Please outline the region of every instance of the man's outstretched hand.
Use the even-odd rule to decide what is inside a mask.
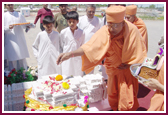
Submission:
[[[64,61],[70,58],[70,54],[72,53],[61,53],[58,57],[56,62],[57,64],[58,65],[62,63]]]

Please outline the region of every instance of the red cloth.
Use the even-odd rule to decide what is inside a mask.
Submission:
[[[40,18],[40,23],[43,23],[43,19],[45,16],[48,16],[48,15],[54,17],[54,15],[53,15],[52,11],[49,9],[42,8],[42,9],[38,10],[37,16],[36,16],[36,19],[35,19],[34,24],[36,24],[39,18]],[[40,17],[41,17],[41,18]]]

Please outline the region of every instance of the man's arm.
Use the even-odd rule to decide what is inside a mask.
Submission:
[[[36,59],[38,59],[38,54],[39,48],[38,50],[39,42],[39,36],[38,34],[33,44],[32,43],[32,47],[33,53]]]
[[[41,10],[39,10],[35,19],[34,24],[36,24],[38,20],[41,16]]]
[[[55,19],[54,23],[54,27],[57,31],[57,29],[56,29],[58,25],[57,20],[57,15],[59,14],[55,14],[54,17],[54,21]]]
[[[152,89],[156,89],[161,91],[164,92],[164,85],[161,84],[158,80],[151,78],[147,79],[150,81],[146,83],[145,83],[148,87]]]
[[[57,65],[61,64],[62,62],[72,57],[80,56],[84,55],[84,52],[82,48],[78,48],[77,50],[71,52],[63,53],[60,54],[57,60]]]

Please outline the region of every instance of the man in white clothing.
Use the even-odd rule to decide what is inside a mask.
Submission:
[[[12,4],[5,4],[5,8],[7,9],[7,12],[4,13],[4,34],[5,34],[4,38],[6,58],[8,60],[9,64],[9,68],[10,72],[14,67],[17,70],[21,68],[22,66],[25,69],[27,69],[27,65],[26,58],[30,57],[29,56],[29,55],[25,38],[24,34],[23,29],[26,29],[26,26],[24,25],[20,25],[14,26],[13,24],[21,23],[25,23],[26,21],[24,17],[24,16],[19,13],[15,11],[14,10],[14,5]]]
[[[79,17],[78,13],[76,11],[72,11],[67,13],[67,20],[69,27],[66,28],[61,31],[60,36],[60,42],[61,48],[64,54],[65,53],[70,52],[75,50],[82,46],[84,43],[85,36],[84,31],[77,27],[77,23],[79,22],[78,16]],[[63,62],[61,66],[62,66],[62,75],[71,76],[83,76],[83,72],[81,68],[82,68],[82,60],[80,56],[69,59]],[[72,55],[73,57],[73,54]]]
[[[94,15],[96,10],[96,6],[93,4],[88,4],[86,7],[86,15],[83,16],[79,18],[79,20],[78,27],[84,31],[86,36],[85,37],[85,43],[90,40],[90,39],[95,32],[100,29],[100,24],[101,22],[99,18],[95,16]]]
[[[94,34],[95,33],[99,30],[101,25],[101,20],[97,17],[93,15],[95,15],[96,7],[94,4],[87,4],[86,7],[86,15],[83,16],[79,18],[79,20],[78,27],[84,31],[85,35],[85,43],[89,41],[90,39]],[[92,74],[95,72],[93,71],[91,72],[89,73]]]

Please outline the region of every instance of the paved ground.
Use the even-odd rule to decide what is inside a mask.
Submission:
[[[157,44],[159,39],[160,39],[161,35],[163,35],[164,29],[164,21],[156,21],[148,20],[144,20],[145,23],[147,27],[148,33],[148,57],[153,58],[155,56],[158,46]],[[36,66],[37,64],[37,62],[33,54],[32,47],[32,45],[37,35],[41,30],[40,29],[40,21],[39,19],[36,25],[36,28],[33,28],[28,31],[28,33],[25,33],[25,37],[27,42],[27,45],[29,52],[30,57],[28,58],[27,59],[28,66]],[[25,17],[27,21],[28,22],[29,22],[33,23],[35,19],[35,14],[31,14],[29,17]],[[96,70],[97,72],[97,69]]]

